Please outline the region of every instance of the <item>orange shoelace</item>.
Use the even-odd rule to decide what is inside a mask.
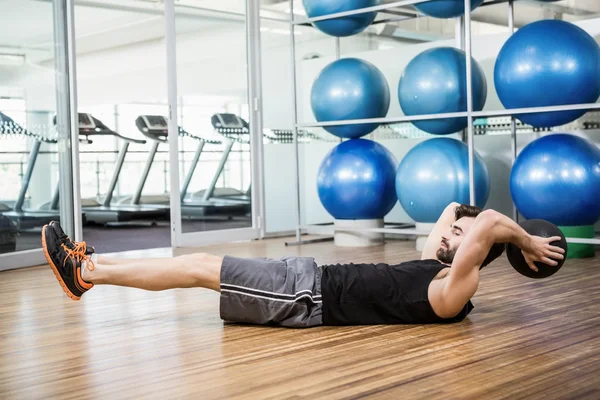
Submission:
[[[87,252],[87,244],[85,241],[79,242],[74,241],[69,238],[69,236],[67,236],[67,240],[72,242],[75,247],[75,250],[79,250],[79,246],[83,246],[82,247],[84,253]]]
[[[74,262],[78,262],[81,263],[86,262],[86,268],[91,271],[95,269],[95,265],[89,256],[85,254],[87,247],[86,242],[74,242],[74,249],[69,249],[64,243],[61,245],[66,252],[68,257],[63,261],[66,262],[67,258],[69,258]]]

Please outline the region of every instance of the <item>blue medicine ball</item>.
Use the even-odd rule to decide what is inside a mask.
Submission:
[[[396,197],[394,187],[394,178],[397,165],[397,161],[390,151],[380,144],[366,139],[353,139],[341,143],[329,152],[323,161],[319,169],[317,181],[318,194],[321,202],[327,211],[336,219],[380,219],[389,213],[396,203]]]
[[[594,143],[577,136],[566,134],[551,134],[540,138],[527,145],[519,154],[511,170],[510,187],[512,198],[517,208],[526,219],[543,219],[560,226],[575,226],[592,225],[600,219],[600,150]]]
[[[396,174],[396,188],[397,196],[403,208],[410,217],[417,222],[430,223],[436,222],[447,205],[453,202],[468,204],[470,199],[468,159],[468,147],[463,142],[449,138],[435,138],[421,142],[410,150],[402,160]],[[474,164],[475,168],[474,172],[476,193],[475,192],[476,205],[483,208],[487,201],[489,195],[490,183],[487,166],[481,157],[475,152]]]
[[[313,26],[325,33],[332,36],[341,37],[351,36],[361,32],[369,26],[375,19],[377,12],[369,12],[365,13],[332,19],[313,22]],[[375,6],[380,5],[380,0],[303,0],[303,4],[307,15],[310,18]]]
[[[596,102],[600,94],[600,48],[592,36],[577,26],[568,22],[557,20],[541,20],[527,25],[519,30],[506,41],[499,54],[495,65],[494,76],[496,91],[505,109],[563,105]],[[515,116],[524,123],[539,127],[551,127],[566,124],[584,115],[586,110],[575,110],[546,113],[522,114]]]
[[[401,108],[406,116],[440,113],[463,112],[467,110],[466,69],[466,53],[458,49],[449,47],[441,47],[427,50],[421,53],[411,60],[402,74],[398,88],[398,96]],[[432,120],[412,122],[416,127],[428,133],[441,135],[454,133],[463,129],[467,126],[468,122],[467,118],[449,118]],[[482,110],[485,104],[487,96],[487,84],[483,71],[477,62],[472,58],[472,76],[473,110],[478,111]]]
[[[430,1],[413,5],[417,10],[426,15],[437,18],[449,18],[458,17],[464,15],[464,0],[433,0]],[[481,5],[484,0],[471,0],[471,10],[473,10]]]
[[[314,115],[318,122],[356,119],[379,118],[385,117],[389,109],[390,99],[389,87],[384,75],[372,64],[366,61],[355,58],[343,58],[333,62],[323,69],[312,86],[311,95],[311,106]],[[324,128],[329,132],[341,138],[358,138],[371,132],[379,126],[378,123],[366,124],[330,126]]]

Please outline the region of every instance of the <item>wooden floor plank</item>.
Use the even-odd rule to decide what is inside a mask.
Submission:
[[[515,273],[504,257],[482,271],[481,287],[473,300],[476,308],[466,321],[454,325],[327,327],[299,330],[222,323],[218,316],[219,294],[202,289],[186,289],[155,292],[98,285],[77,303],[64,296],[48,266],[0,272],[0,399],[170,398],[235,399],[366,398],[389,399],[407,398],[522,399],[600,399],[600,264],[597,259],[569,260],[557,275],[547,280],[532,280]],[[398,262],[419,258],[412,241],[392,241],[382,247],[362,249],[336,248],[331,242],[285,248],[283,238],[264,241],[213,246],[202,250],[215,254],[251,257],[295,255],[312,256],[320,263],[353,262]],[[177,254],[195,251],[183,248]]]

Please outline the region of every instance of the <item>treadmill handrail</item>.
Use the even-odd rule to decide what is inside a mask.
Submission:
[[[96,131],[82,132],[80,129],[79,136],[85,136],[88,141],[92,143],[87,136],[114,136],[119,138],[125,141],[130,143],[145,144],[148,142],[143,139],[138,139],[126,137],[118,133],[111,130],[105,131],[107,130],[101,131]]]
[[[89,136],[115,136],[127,142],[132,143],[142,144],[146,144],[146,141],[143,139],[136,139],[121,135],[114,131],[108,130],[110,131],[104,131],[96,132],[92,131],[86,132],[82,132],[80,129],[79,134],[79,136],[85,136],[86,138]]]
[[[151,140],[163,143],[167,143],[169,141],[165,138],[164,138],[156,136],[150,135],[142,131],[141,132],[142,134],[147,137]]]
[[[0,111],[0,134],[21,134],[33,138],[38,141],[47,143],[52,144],[56,144],[58,140],[50,138],[31,132],[24,128],[19,124],[5,114]]]
[[[193,138],[193,139],[202,141],[209,144],[222,144],[222,141],[215,139],[209,139],[192,134],[185,130],[181,127],[179,127],[179,135],[181,136],[185,136]]]
[[[235,142],[247,144],[250,143],[250,136],[249,131],[246,130],[242,131],[227,131],[219,129],[217,129],[217,132],[222,136],[226,138]]]
[[[165,129],[151,128],[147,125],[147,119],[154,118],[162,118],[165,122],[168,119],[163,116],[157,115],[139,115],[135,122],[138,129],[143,135],[154,141],[158,141],[162,143],[168,143],[168,130],[165,126]],[[184,129],[180,126],[178,126],[178,135],[181,137],[189,137],[196,140],[202,141],[209,144],[222,144],[222,141],[216,139],[210,139],[192,134]]]
[[[115,132],[115,136],[119,137],[121,139],[131,143],[142,144],[146,144],[147,142],[146,140],[142,139],[138,139],[126,137]]]
[[[119,138],[127,142],[131,143],[142,144],[147,144],[146,140],[141,139],[137,139],[126,137],[111,129],[106,126],[103,122],[92,116],[91,116],[97,128],[93,130],[86,131],[79,128],[79,136],[85,136],[88,141],[90,136],[114,136]]]

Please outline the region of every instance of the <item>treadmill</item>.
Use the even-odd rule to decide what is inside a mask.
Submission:
[[[16,225],[18,230],[22,231],[34,228],[40,228],[51,221],[60,219],[59,202],[59,186],[57,185],[54,191],[50,205],[48,209],[24,209],[26,197],[42,143],[57,144],[57,140],[44,137],[28,131],[21,126],[5,114],[0,111],[0,135],[22,135],[34,139],[33,145],[30,151],[25,174],[23,175],[20,192],[12,208],[5,205],[0,209],[0,213],[13,221]]]
[[[103,122],[86,113],[79,113],[79,134],[80,138],[85,138],[86,142],[91,143],[90,138],[101,136],[111,136],[119,138],[122,142],[109,186],[108,190],[101,202],[94,200],[86,199],[82,208],[86,216],[87,221],[102,224],[119,223],[142,220],[169,219],[169,207],[134,204],[115,204],[113,201],[114,192],[122,169],[130,143],[145,144],[145,140],[134,139],[123,136],[107,127]]]
[[[232,148],[235,143],[250,144],[250,134],[248,122],[236,115],[231,113],[216,113],[211,118],[211,123],[215,132],[217,132],[224,140],[225,144],[225,148],[216,173],[211,183],[207,189],[194,193],[192,198],[211,199],[216,199],[228,201],[235,201],[250,205],[251,203],[251,184],[245,192],[232,188],[215,188],[216,184],[222,173]]]
[[[217,171],[204,195],[201,199],[191,199],[188,195],[188,190],[205,144],[222,144],[222,141],[214,137],[202,137],[191,134],[179,126],[179,136],[193,138],[198,142],[193,161],[187,173],[181,189],[181,211],[183,216],[190,217],[197,217],[217,215],[225,215],[234,216],[247,215],[251,210],[250,201],[241,201],[237,199],[218,198],[210,195],[215,191],[216,184],[222,172],[230,150],[233,143],[226,144],[226,150],[221,158]],[[154,115],[141,115],[136,120],[136,125],[143,135],[154,141],[146,166],[145,173],[139,183],[138,188],[132,200],[140,201],[142,191],[155,154],[160,143],[166,143],[168,138],[168,123],[165,117]],[[169,198],[164,200],[168,202]]]

